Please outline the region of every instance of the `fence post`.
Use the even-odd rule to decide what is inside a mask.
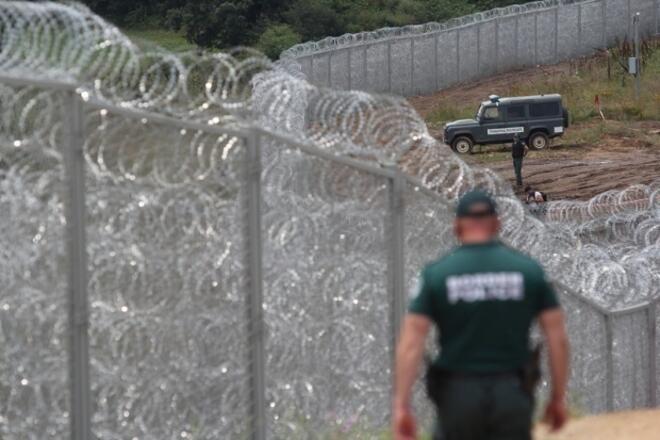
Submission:
[[[352,90],[352,47],[347,48],[347,65],[348,85],[348,90]]]
[[[499,31],[500,21],[499,16],[495,18],[495,33],[494,37],[495,41],[495,70],[494,68],[495,73],[499,73],[499,39]]]
[[[327,82],[328,87],[332,87],[332,59],[333,51],[329,51],[328,54],[327,79],[328,77]]]
[[[576,54],[578,55],[582,54],[582,8],[581,4],[578,4],[577,25],[578,29],[577,31],[578,49]]]
[[[657,385],[657,312],[657,302],[655,300],[649,304],[647,311],[649,338],[649,387],[650,391],[649,400],[649,407],[656,407],[657,403],[657,396],[658,392]]]
[[[534,12],[534,66],[538,65],[538,12]]]
[[[439,75],[438,61],[439,61],[438,57],[439,43],[439,34],[437,31],[434,38],[434,69],[433,69],[435,80],[435,87],[434,91],[438,90],[440,88]]]
[[[601,0],[601,4],[602,26],[602,39],[601,43],[603,48],[607,48],[607,10],[606,6],[607,4],[607,0]]]
[[[481,21],[476,25],[477,29],[477,43],[476,47],[477,55],[477,66],[476,77],[479,78],[482,76],[481,73],[481,33],[482,23]]]
[[[394,176],[389,178],[389,210],[388,275],[388,286],[391,309],[391,330],[392,360],[394,361],[396,343],[405,308],[405,274],[404,270],[405,262],[404,256],[405,239],[404,235],[405,219],[404,193],[406,183],[396,164],[388,165]]]
[[[610,412],[614,409],[614,370],[613,347],[614,347],[613,340],[613,316],[608,312],[605,316],[605,322],[606,352],[606,399],[607,411]]]
[[[460,59],[461,61],[460,52],[460,28],[457,28],[456,31],[456,81],[457,83],[461,81],[460,68]]]
[[[310,83],[315,84],[315,85],[318,84],[316,81],[314,70],[314,54],[313,54],[309,56],[310,62],[310,73],[309,77]]]
[[[247,182],[246,211],[246,231],[248,286],[248,330],[251,406],[253,411],[251,420],[252,426],[252,440],[265,440],[266,436],[265,368],[265,342],[263,312],[263,288],[261,206],[261,135],[252,129],[247,137],[246,178]]]
[[[83,103],[75,91],[66,91],[64,103],[66,107],[65,114],[69,113],[64,119],[64,140],[65,144],[64,159],[66,168],[68,201],[67,212],[67,253],[69,263],[68,280],[68,312],[70,340],[69,353],[69,363],[71,403],[71,412],[70,419],[72,440],[91,440],[91,405],[89,371],[89,350],[88,329],[89,325],[87,288],[88,282],[87,266],[85,184],[85,175],[83,149],[84,141],[84,126]]]
[[[414,81],[415,61],[415,45],[414,43],[415,41],[413,37],[411,37],[410,40],[411,61],[410,76],[410,80],[411,88],[410,86],[411,94],[412,95],[416,94],[415,93]]]
[[[559,6],[556,6],[554,10],[554,61],[555,63],[559,61],[558,45],[559,33]]]
[[[391,41],[388,40],[387,45],[387,70],[388,74],[387,79],[387,92],[390,93],[392,92],[392,65],[391,67],[392,58],[391,60],[392,45]]]
[[[514,66],[509,66],[509,68],[513,67],[517,67],[520,65],[519,60],[519,14],[515,14],[515,24],[514,29],[515,29],[514,33],[515,37],[514,48]]]

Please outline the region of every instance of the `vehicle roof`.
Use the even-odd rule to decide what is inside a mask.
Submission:
[[[503,104],[518,103],[523,102],[527,103],[532,102],[543,102],[556,101],[561,100],[561,95],[557,94],[549,94],[545,95],[536,95],[516,97],[503,97],[499,99],[499,102]],[[481,103],[485,105],[488,104],[492,104],[491,100],[486,100]]]

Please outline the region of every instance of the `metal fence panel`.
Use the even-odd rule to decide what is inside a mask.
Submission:
[[[612,318],[614,340],[613,343],[614,375],[614,410],[620,410],[637,408],[647,406],[650,399],[649,376],[649,328],[646,313],[643,309],[642,311]]]
[[[602,412],[607,410],[608,367],[607,356],[608,348],[606,334],[606,319],[602,314],[591,307],[576,299],[574,295],[562,286],[557,286],[563,308],[566,314],[567,327],[571,346],[571,374],[569,386],[569,398],[571,402],[578,410],[590,412]]]
[[[0,99],[3,117],[0,123],[0,235],[0,340],[2,347],[0,358],[0,393],[2,404],[0,408],[0,437],[36,440],[68,437],[70,430],[70,400],[68,370],[68,294],[70,287],[67,276],[71,268],[65,244],[68,240],[66,228],[67,206],[69,200],[63,155],[70,146],[64,136],[66,120],[61,116],[70,114],[62,92],[26,87],[12,87],[4,85],[0,90]]]
[[[581,29],[580,27],[581,43],[580,54],[587,55],[593,53],[599,48],[603,47],[603,33],[605,29],[603,25],[602,4],[600,1],[595,1],[581,4]]]
[[[447,87],[459,81],[458,70],[458,65],[457,36],[457,31],[438,33],[438,48],[437,52],[438,60],[438,72],[439,76],[438,81],[438,86],[441,88]]]
[[[331,86],[330,65],[330,57],[332,56],[332,52],[325,52],[314,55],[313,70],[312,77],[314,78],[315,84],[328,87]]]
[[[555,31],[555,10],[537,11],[537,62],[541,64],[551,63],[555,61],[555,40],[556,36]]]
[[[389,80],[391,92],[400,95],[411,95],[413,90],[412,75],[413,62],[412,39],[393,40],[390,44],[391,55],[390,56],[390,78]]]
[[[351,89],[358,90],[365,89],[367,86],[367,56],[366,47],[357,47],[350,50],[350,64],[351,68],[350,72],[351,84]]]
[[[535,64],[536,54],[536,19],[534,13],[527,13],[518,16],[518,26],[516,59],[519,66],[530,66]]]
[[[388,296],[388,255],[387,248],[388,188],[387,179],[293,149],[264,136],[263,147],[263,206],[264,272],[264,307],[268,359],[266,372],[268,413],[268,435],[272,438],[306,439],[340,435],[348,438],[356,433],[377,431],[386,427],[390,404],[391,358],[390,300]],[[364,401],[372,402],[369,406],[361,406]]]
[[[92,383],[94,407],[93,430],[98,438],[113,439],[214,438],[242,438],[250,435],[249,371],[246,261],[244,237],[244,152],[242,140],[232,136],[205,133],[118,115],[105,109],[92,109],[86,115],[88,137],[84,149],[89,166],[87,197],[90,277]]]
[[[558,44],[557,51],[559,60],[564,60],[572,57],[581,52],[580,51],[578,36],[579,31],[578,24],[578,5],[571,5],[558,9]]]
[[[330,63],[331,79],[332,88],[350,89],[349,78],[350,71],[348,67],[350,67],[349,60],[349,50],[341,50],[333,53]]]
[[[516,48],[517,42],[517,32],[516,17],[504,17],[499,19],[498,44],[499,42],[498,53],[499,57],[498,62],[498,71],[506,71],[512,66],[516,65],[518,53]]]
[[[436,90],[436,80],[438,59],[435,46],[436,40],[435,36],[431,35],[415,41],[414,48],[414,57],[412,87],[412,94],[415,95],[431,93]]]
[[[491,20],[478,25],[479,39],[479,75],[488,75],[496,73],[499,58],[498,49],[498,44],[496,31],[497,21]]]
[[[387,92],[389,89],[389,79],[390,67],[388,63],[388,48],[387,44],[375,44],[366,46],[367,68],[366,82],[368,86],[368,90],[372,90],[376,92]]]
[[[458,46],[459,56],[458,54],[459,81],[468,81],[476,78],[479,76],[478,65],[479,64],[477,47],[478,37],[478,25],[471,25],[458,29]]]

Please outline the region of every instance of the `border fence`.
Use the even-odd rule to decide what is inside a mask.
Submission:
[[[336,423],[316,419],[334,410],[338,420],[347,420],[357,410],[350,400],[355,392],[353,374],[363,374],[363,386],[371,391],[373,410],[362,412],[369,424],[386,426],[390,369],[384,368],[393,352],[397,329],[407,300],[406,292],[422,263],[449,246],[449,202],[394,166],[384,167],[326,153],[314,145],[300,142],[252,125],[235,130],[211,127],[172,119],[157,114],[114,106],[110,103],[81,98],[74,85],[59,84],[53,93],[62,95],[65,135],[62,144],[66,176],[60,183],[67,188],[68,262],[69,344],[72,439],[94,439],[92,432],[105,438],[124,438],[128,435],[161,438],[179,429],[195,438],[299,438]],[[241,397],[230,407],[220,407],[221,417],[213,419],[218,408],[206,407],[214,397],[186,397],[200,412],[199,421],[209,425],[202,429],[191,427],[190,422],[163,409],[151,408],[163,417],[139,422],[131,416],[114,418],[113,408],[98,404],[110,373],[88,363],[101,364],[108,355],[98,343],[104,340],[103,312],[96,309],[90,317],[88,302],[100,302],[110,289],[89,281],[90,273],[109,269],[87,262],[87,254],[99,245],[98,212],[89,206],[103,198],[97,171],[88,169],[93,154],[99,111],[107,118],[121,118],[126,126],[139,125],[160,132],[196,131],[196,135],[229,135],[235,139],[241,166],[241,205],[233,221],[245,225],[236,254],[244,258],[243,272],[225,276],[241,278],[246,294],[238,306],[248,318],[245,331],[231,331],[234,322],[224,322],[226,333],[244,339],[239,345],[249,360],[228,382],[215,378]],[[575,404],[589,412],[656,406],[658,395],[658,301],[612,312],[562,286],[557,286],[566,310],[573,349],[571,391]],[[272,180],[264,169],[275,157],[293,153],[318,172],[326,168],[374,193],[343,202],[340,186],[323,201],[334,214],[315,226],[315,236],[297,231],[303,237],[280,247],[278,235],[270,232],[275,213],[296,217],[301,206],[288,201],[284,192],[264,203],[264,192],[288,189],[304,198],[308,190]],[[303,342],[303,353],[291,353],[287,360],[273,359],[283,351],[283,342],[293,336],[277,323],[289,310],[304,309],[312,300],[321,314],[293,321],[308,328],[303,333],[314,334],[314,327],[323,328],[321,340]],[[360,271],[357,260],[362,260],[369,275],[328,281],[334,296],[324,299],[304,295],[305,290],[315,292],[318,276],[303,259],[325,266],[333,258],[344,258]],[[145,372],[135,371],[125,377],[127,389],[117,395],[117,405],[133,389],[156,396],[167,388],[153,390]],[[292,405],[311,418],[308,431],[289,431],[284,422],[288,410],[278,406]],[[311,276],[309,280],[297,279],[299,286],[281,285],[280,271],[284,268]],[[49,88],[49,84],[4,76],[0,80],[3,86]],[[280,388],[298,380],[314,392],[277,395]],[[178,380],[185,371],[152,364],[147,370]],[[120,283],[127,304],[139,302],[143,292]],[[221,364],[242,365],[240,352],[230,353],[218,346],[227,356]],[[347,205],[361,205],[360,225],[342,209]],[[158,326],[147,331],[155,345],[167,343]],[[159,250],[188,261],[171,248],[177,242],[176,238]],[[337,353],[352,344],[359,349],[352,357]],[[192,358],[205,365],[212,354],[203,352]],[[264,263],[286,258],[287,264],[264,268]],[[352,334],[346,322],[360,323],[360,334]],[[143,318],[139,305],[131,305],[134,320]],[[320,372],[329,363],[338,363],[339,370]],[[35,420],[34,425],[21,427],[41,436]],[[291,296],[284,304],[273,298],[283,294]],[[427,218],[428,225],[420,231],[419,216]],[[161,292],[164,298],[179,295],[174,290]],[[190,294],[189,302],[209,300]],[[225,366],[199,367],[201,373]],[[200,327],[189,336],[203,338]],[[128,352],[111,361],[121,364]],[[429,241],[426,227],[438,238]],[[136,424],[130,427],[120,422],[123,418]],[[382,303],[380,292],[387,292],[387,300]],[[196,384],[192,388],[202,387],[208,378]],[[222,387],[212,387],[212,392],[222,392]],[[86,190],[84,174],[91,183]],[[317,392],[325,397],[317,402]],[[222,240],[212,244],[221,248]],[[4,416],[12,423],[11,413]],[[356,306],[362,301],[368,308]],[[89,348],[90,333],[94,344]]]
[[[296,58],[310,82],[318,86],[411,96],[430,93],[461,82],[471,81],[520,68],[557,62],[594,53],[598,48],[605,48],[620,40],[632,40],[632,18],[635,12],[641,12],[640,33],[644,36],[660,34],[660,0],[603,0],[567,1],[550,0],[496,9],[451,20],[445,23],[433,23],[332,37],[320,41],[296,45],[283,53],[282,58]]]
[[[379,142],[379,147],[409,128],[401,122],[408,113],[384,106],[379,119],[378,96],[359,103],[374,126],[355,119],[341,120],[353,95],[317,96],[304,84],[310,107],[339,109],[315,121],[320,130],[306,137],[284,132],[284,123],[225,117],[209,90],[232,99],[236,84],[219,87],[228,77],[250,87],[256,84],[226,66],[252,64],[218,56],[202,103],[180,93],[180,83],[168,90],[151,78],[173,79],[172,71],[162,74],[163,62],[114,51],[111,60],[128,59],[127,75],[117,67],[128,90],[92,87],[107,80],[103,54],[110,33],[104,24],[97,45],[85,44],[84,26],[74,27],[72,56],[44,55],[42,47],[52,47],[47,32],[27,32],[38,49],[27,70],[18,61],[30,51],[23,43],[0,69],[1,118],[0,143],[4,169],[0,175],[0,219],[3,229],[2,277],[0,319],[5,347],[0,370],[1,438],[144,439],[219,439],[314,438],[326,434],[358,438],[387,428],[394,344],[408,294],[421,265],[452,246],[452,199],[404,171],[402,165],[336,154],[349,141]],[[658,301],[612,312],[575,292],[575,286],[557,286],[566,308],[573,352],[572,399],[588,412],[657,406]],[[59,75],[51,61],[68,73],[69,61],[91,47],[93,56],[80,57],[102,73],[84,80]],[[433,161],[431,177],[449,181],[456,170]],[[74,11],[57,4],[67,20],[40,17],[57,25],[74,21]],[[497,194],[504,213],[520,208],[505,194]],[[53,5],[11,3],[11,7],[48,11]],[[333,126],[358,128],[342,139]],[[506,228],[528,229],[532,224],[511,222],[507,216]],[[167,95],[170,114],[164,113],[157,94]],[[84,11],[80,18],[89,33],[93,17]],[[149,66],[142,78],[130,69],[143,63]],[[276,100],[289,94],[267,83]],[[217,106],[195,119],[205,104]],[[195,59],[188,73],[203,63]],[[44,76],[33,73],[50,65]],[[241,104],[228,98],[232,110]],[[277,119],[276,108],[266,116]]]

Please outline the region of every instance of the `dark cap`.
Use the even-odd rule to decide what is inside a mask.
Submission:
[[[485,217],[495,215],[497,215],[496,206],[496,202],[486,192],[479,190],[473,190],[463,195],[459,200],[456,211],[456,217]]]

